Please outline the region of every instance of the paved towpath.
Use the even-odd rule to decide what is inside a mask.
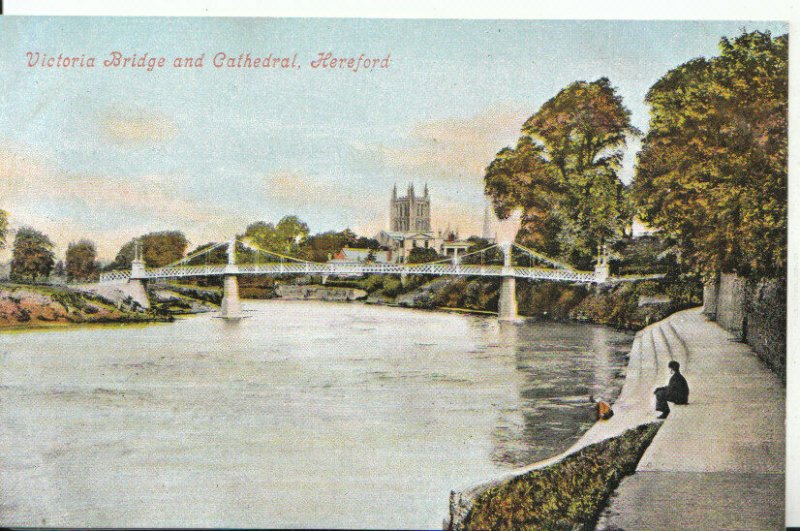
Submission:
[[[675,406],[641,460],[635,474],[623,480],[599,522],[598,529],[782,529],[784,525],[785,388],[746,345],[732,341],[732,336],[702,315],[698,308],[678,313],[639,332],[632,352],[625,388],[614,408],[618,415],[606,423],[600,423],[587,434],[592,439],[609,435],[623,427],[654,418],[652,390],[657,385],[665,385],[670,375],[666,365],[670,359],[678,360],[691,388],[689,405]],[[620,426],[615,428],[611,422],[618,418]]]
[[[785,389],[747,345],[731,341],[733,337],[713,322],[709,322],[698,308],[679,312],[638,332],[632,346],[623,389],[613,405],[614,415],[610,420],[597,422],[566,452],[451,496],[451,521],[457,529],[480,493],[517,475],[552,464],[584,447],[621,434],[627,430],[656,420],[654,389],[667,384],[670,374],[667,364],[671,360],[678,360],[690,386],[689,405],[674,406],[642,458],[634,475],[624,478],[600,519],[597,529],[654,530],[695,529],[784,529]]]

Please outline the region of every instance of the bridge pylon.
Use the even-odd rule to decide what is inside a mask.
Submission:
[[[220,313],[222,318],[228,320],[237,320],[242,318],[240,303],[238,281],[238,269],[235,258],[235,238],[228,243],[228,260],[223,277],[223,297],[221,303]]]
[[[597,285],[605,283],[610,276],[609,259],[607,247],[604,243],[603,245],[598,245],[598,257],[594,271]]]
[[[510,243],[501,244],[501,248],[504,254],[504,262],[502,280],[498,303],[498,320],[503,321],[512,322],[519,321],[518,308],[516,297],[516,279],[513,272],[511,247]]]
[[[128,291],[132,299],[143,308],[150,309],[150,304],[145,285],[146,274],[144,262],[141,255],[141,243],[137,240],[134,247],[134,258],[131,264],[131,273],[128,282]]]

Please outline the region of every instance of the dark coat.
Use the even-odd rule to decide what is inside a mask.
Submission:
[[[688,382],[680,372],[675,372],[670,379],[667,388],[667,395],[666,400],[677,404],[688,404],[689,392]]]

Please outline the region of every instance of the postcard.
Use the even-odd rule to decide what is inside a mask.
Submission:
[[[192,527],[493,529],[773,529],[785,526],[786,461],[789,28],[787,21],[4,16],[0,18],[0,432],[0,524],[4,527]]]

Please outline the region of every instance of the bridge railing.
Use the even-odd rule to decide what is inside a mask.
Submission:
[[[130,272],[120,271],[112,271],[100,273],[99,278],[99,283],[103,284],[108,283],[116,283],[127,282],[130,278],[131,275]]]
[[[498,277],[510,274],[518,278],[537,280],[546,280],[585,283],[595,283],[599,280],[593,272],[572,270],[514,266],[508,269],[498,265],[456,264],[444,263],[406,264],[356,263],[351,264],[300,262],[273,262],[261,264],[174,266],[145,269],[145,278],[150,279],[191,277],[196,276],[219,276],[229,273],[244,275],[271,275],[294,274],[340,276],[357,276],[369,274],[422,275],[451,276],[481,276]],[[129,281],[131,274],[126,271],[114,271],[101,273],[99,283],[116,283]],[[605,280],[610,283],[660,278],[664,275],[637,275],[639,276],[610,277]]]

